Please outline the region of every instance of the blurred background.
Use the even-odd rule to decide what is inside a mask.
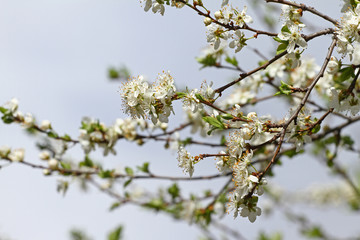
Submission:
[[[121,82],[108,79],[108,68],[126,66],[134,76],[145,75],[151,80],[164,70],[170,70],[178,87],[199,88],[204,79],[218,87],[230,80],[237,78],[238,73],[227,70],[209,69],[199,70],[201,66],[194,60],[207,45],[203,19],[188,8],[180,9],[167,8],[164,17],[145,12],[138,1],[112,0],[101,1],[91,0],[14,0],[10,1],[0,0],[0,105],[15,97],[20,100],[20,111],[33,113],[38,121],[49,119],[57,133],[66,133],[75,138],[79,135],[78,130],[83,116],[96,118],[110,126],[117,118],[125,118],[118,92]],[[58,240],[69,239],[69,231],[74,228],[83,230],[94,239],[104,239],[109,231],[121,224],[125,227],[125,239],[195,239],[202,234],[195,226],[182,221],[175,221],[171,217],[128,205],[112,212],[107,211],[114,200],[91,187],[85,194],[75,182],[64,197],[56,191],[58,176],[44,177],[41,171],[16,164],[0,169],[0,239],[17,239]],[[141,147],[121,140],[117,146],[117,156],[103,158],[101,152],[91,155],[106,166],[120,167],[141,165],[145,161],[151,161],[151,169],[160,174],[170,174],[184,176],[181,169],[177,167],[176,153],[163,148],[163,143],[150,142]],[[289,190],[304,189],[314,183],[330,183],[338,181],[322,163],[305,155],[290,160],[286,159],[283,165],[274,170],[275,176],[268,181]],[[296,205],[294,210],[308,215],[314,221],[336,236],[351,236],[359,232],[358,224],[360,217],[345,208],[333,209]],[[301,239],[296,225],[287,221],[279,211],[270,218],[261,217],[253,224],[242,218],[233,219],[232,215],[225,215],[224,223],[239,231],[246,239],[255,239],[260,231],[271,233],[281,231],[286,239]],[[40,164],[34,138],[30,136],[18,125],[6,125],[0,123],[0,145],[26,149],[26,160]],[[326,1],[301,1],[315,7],[336,19],[340,18],[341,0]],[[312,41],[306,53],[316,58],[319,65],[322,61],[331,40],[329,36]],[[253,51],[245,49],[237,54],[240,66],[247,70],[256,67],[260,58]],[[257,39],[249,42],[249,46],[257,48],[266,56],[271,57],[276,42],[263,36]],[[270,102],[255,108],[260,114],[269,114],[282,118],[288,113],[280,106]],[[209,184],[220,189],[223,183],[222,179],[205,183],[183,184],[185,191],[194,192]],[[208,158],[206,163],[201,163],[195,170],[195,175],[214,173],[215,161]],[[328,23],[305,12],[305,19],[316,29],[331,27]],[[156,189],[160,186],[168,186],[172,182],[138,182],[149,189]],[[177,126],[184,119],[179,104],[170,129]],[[74,159],[83,157],[82,150],[78,146],[69,152]],[[213,10],[219,10],[221,0],[205,3]],[[344,164],[351,166],[358,156],[349,156]],[[189,151],[199,154],[209,150],[191,147]],[[263,16],[249,8],[249,14],[255,19]],[[249,2],[241,1],[238,6],[241,10]],[[276,18],[276,27],[274,31],[278,32],[281,24]],[[255,21],[254,26],[262,28],[261,24]],[[266,203],[260,200],[260,206]]]

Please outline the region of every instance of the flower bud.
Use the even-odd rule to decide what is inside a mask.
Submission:
[[[334,74],[338,72],[339,70],[339,61],[335,58],[337,57],[331,56],[330,61],[328,63],[327,68],[327,72],[330,74]]]
[[[48,161],[48,165],[50,169],[57,169],[59,161],[57,159],[53,158],[52,158]]]
[[[51,171],[48,169],[44,169],[43,172],[44,175],[47,176],[51,175]]]
[[[0,157],[2,158],[6,158],[11,151],[10,147],[9,147],[5,145],[3,146],[1,146],[0,149]]]
[[[40,125],[39,128],[44,131],[51,129],[51,122],[47,120],[43,120]]]
[[[205,25],[206,26],[210,25],[212,23],[212,19],[208,17],[204,18],[204,21],[203,21]]]
[[[39,158],[42,160],[49,160],[50,158],[50,153],[47,151],[43,151],[39,154]]]
[[[223,16],[221,12],[222,11],[216,11],[214,14],[215,18],[218,19],[224,18],[223,17]]]

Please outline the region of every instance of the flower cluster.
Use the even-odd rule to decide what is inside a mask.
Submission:
[[[202,84],[200,89],[194,89],[187,93],[182,96],[183,106],[185,110],[185,111],[190,110],[194,113],[203,110],[203,106],[201,102],[202,101],[213,102],[213,99],[215,95],[215,91],[212,88],[212,81],[209,85],[205,80]]]
[[[152,9],[153,13],[157,13],[158,12],[162,15],[164,15],[165,11],[165,5],[164,7],[165,2],[169,2],[169,0],[165,1],[165,0],[141,0],[141,2],[143,2],[145,1],[145,4],[144,9],[146,12],[150,10],[150,8]],[[177,8],[182,8],[185,4],[181,2],[175,0],[171,0],[171,6],[173,6]],[[188,0],[184,1],[187,2],[188,2]]]
[[[220,46],[222,41],[226,41],[231,38],[232,40],[229,44],[229,48],[235,48],[235,52],[239,52],[243,47],[247,45],[246,42],[249,39],[245,38],[244,33],[239,30],[234,31],[234,34],[230,33],[230,31],[223,26],[229,24],[239,26],[240,28],[244,27],[247,23],[251,23],[253,22],[252,18],[248,15],[246,15],[247,8],[245,5],[242,11],[240,11],[236,8],[231,7],[230,11],[226,7],[221,10],[214,13],[214,18],[215,16],[217,22],[213,22],[211,18],[207,17],[204,19],[204,23],[207,27],[207,42],[214,46],[214,49],[217,50]],[[224,0],[222,6],[224,6],[229,2]]]
[[[83,119],[81,128],[80,129],[80,135],[78,138],[81,145],[86,154],[94,150],[95,150],[96,145],[104,149],[104,153],[105,157],[108,153],[116,154],[114,147],[119,138],[124,138],[130,141],[136,140],[138,135],[137,128],[140,128],[140,130],[161,128],[163,130],[167,128],[167,124],[161,124],[150,126],[145,120],[141,119],[116,119],[115,123],[111,126],[106,126],[105,124],[93,119],[87,118],[87,117]]]
[[[22,162],[24,159],[25,150],[21,148],[17,149],[11,150],[11,148],[7,146],[1,146],[0,149],[0,158],[6,159],[10,160],[14,162]]]
[[[334,110],[338,112],[351,113],[353,116],[360,112],[360,101],[359,97],[355,94],[348,93],[348,91],[346,90],[338,90],[333,87],[329,90],[331,90],[331,97],[329,105],[329,107],[334,108]]]
[[[281,43],[278,50],[282,49],[286,49],[287,52],[291,54],[295,51],[295,46],[306,48],[307,44],[305,40],[300,33],[305,26],[300,20],[300,18],[302,15],[302,10],[291,6],[285,5],[282,8],[282,15],[285,20],[281,31],[275,39]]]
[[[261,209],[257,205],[258,197],[254,196],[248,197],[248,194],[252,192],[254,194],[262,195],[264,191],[262,187],[264,185],[267,183],[265,178],[259,179],[256,172],[249,172],[249,166],[251,166],[251,160],[253,156],[253,152],[251,150],[243,153],[241,157],[236,161],[232,167],[233,173],[233,181],[235,186],[235,190],[230,193],[230,200],[228,206],[228,211],[234,211],[234,219],[239,215],[243,217],[248,217],[250,222],[254,222],[256,219],[256,217],[261,215]]]
[[[169,72],[163,72],[163,74],[159,74],[157,83],[151,86],[145,81],[143,76],[134,77],[128,81],[121,87],[120,94],[123,99],[124,106],[125,112],[131,115],[132,117],[137,118],[141,117],[145,119],[150,117],[154,125],[159,121],[162,122],[168,122],[168,118],[173,111],[172,104],[173,97],[175,96],[176,90],[173,79]]]

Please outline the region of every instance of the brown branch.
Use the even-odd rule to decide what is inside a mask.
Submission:
[[[314,8],[303,4],[297,4],[297,3],[284,0],[265,0],[268,4],[269,2],[283,4],[291,6],[302,9],[303,11],[307,11],[312,13],[330,22],[336,26],[338,26],[338,21],[318,11]]]

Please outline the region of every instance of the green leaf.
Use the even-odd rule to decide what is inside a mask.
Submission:
[[[202,64],[202,65],[201,69],[207,67],[215,66],[216,64],[216,57],[214,57],[214,56],[210,54],[202,58],[196,58],[197,61],[201,64]]]
[[[221,137],[220,143],[221,145],[225,145],[227,141],[225,136],[223,134]]]
[[[5,115],[1,117],[3,118],[2,119],[5,124],[9,124],[13,122],[14,122],[14,117],[11,115]]]
[[[280,39],[280,38],[276,36],[277,37],[273,37],[274,40],[280,43],[287,43],[288,41]],[[265,64],[264,63],[263,61],[262,63],[258,63],[261,65]]]
[[[48,137],[53,138],[58,138],[58,134],[54,131],[51,131],[47,133]]]
[[[63,169],[69,170],[73,169],[71,167],[71,164],[66,162],[60,161],[60,164]]]
[[[128,175],[133,176],[134,174],[134,172],[132,168],[128,167],[127,168],[126,166],[125,171],[127,174]]]
[[[63,194],[64,197],[68,189],[69,185],[70,184],[66,181],[62,181],[62,180],[58,182],[57,188],[57,192],[58,192]]]
[[[88,167],[92,168],[94,167],[94,163],[92,161],[88,156],[87,154],[85,157],[85,160],[79,163],[79,167]]]
[[[187,93],[181,92],[177,92],[176,94],[178,98],[179,99],[180,99],[188,95]]]
[[[184,140],[180,141],[181,145],[185,146],[191,143],[192,142],[192,138],[190,137],[189,137]]]
[[[137,169],[142,172],[147,173],[149,173],[149,162],[144,162],[142,166],[137,166]]]
[[[108,70],[108,77],[111,79],[117,79],[121,76],[120,75],[116,69],[115,68],[111,68],[109,69]]]
[[[100,170],[99,174],[98,172],[99,177],[104,178],[112,178],[114,173],[114,170]]]
[[[131,183],[133,179],[131,178],[129,179],[124,183],[123,187],[125,188]]]
[[[352,77],[355,77],[354,71],[356,70],[351,66],[349,67],[347,67],[340,70],[341,74],[337,79],[337,81],[343,82],[343,81],[347,80]]]
[[[197,99],[201,101],[205,101],[204,97],[200,94],[198,93],[195,94],[195,95]]]
[[[309,238],[320,238],[324,237],[324,235],[320,227],[319,226],[315,226],[303,231],[303,234]]]
[[[167,190],[170,195],[171,195],[172,199],[173,200],[174,200],[178,197],[180,196],[180,190],[176,183],[174,183],[174,184],[170,186]]]
[[[316,133],[320,131],[321,127],[321,126],[322,125],[319,124],[315,125],[315,126],[311,131],[312,133]]]
[[[121,203],[117,202],[114,203],[110,206],[109,211],[112,211],[116,209],[121,206]]]
[[[121,226],[119,226],[108,235],[108,240],[120,240],[122,239],[122,235],[123,227]]]
[[[281,32],[286,32],[291,34],[291,32],[288,27],[287,25],[284,25],[281,30]]]
[[[0,106],[0,112],[4,114],[9,110],[5,108]]]
[[[290,158],[291,158],[297,155],[299,153],[294,149],[286,151],[282,154],[289,157]]]
[[[209,116],[205,116],[207,117],[203,117],[203,120],[207,122],[211,125],[215,127],[215,129],[224,129],[226,128],[224,124],[216,118]]]
[[[221,115],[222,118],[226,120],[231,120],[235,117],[233,115],[229,114],[225,114]]]
[[[286,43],[281,43],[278,47],[276,51],[276,53],[277,55],[285,51],[289,43],[290,42],[284,42]]]
[[[67,141],[71,141],[71,137],[67,134],[66,134],[62,137],[63,139],[63,140]]]
[[[292,93],[291,86],[282,81],[281,82],[281,86],[279,88],[280,91],[276,93],[275,92],[275,96],[283,94],[288,95],[290,95]]]
[[[225,58],[225,61],[232,65],[236,67],[238,66],[238,62],[236,58],[235,59],[235,55],[233,58],[230,58],[229,56]]]

